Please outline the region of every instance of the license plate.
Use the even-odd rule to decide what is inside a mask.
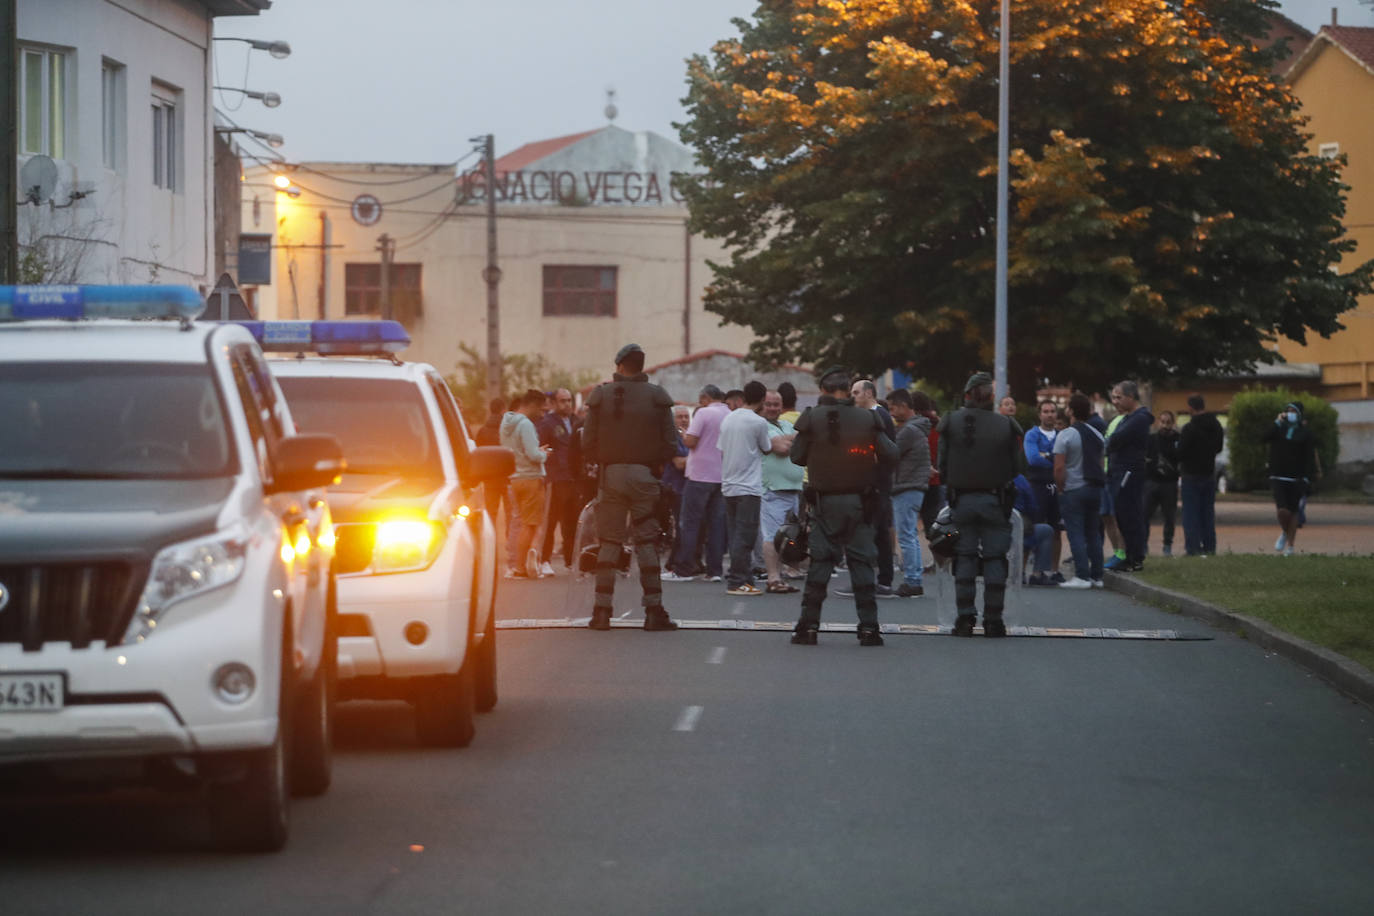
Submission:
[[[60,710],[64,707],[65,691],[65,678],[62,673],[48,672],[32,672],[28,673],[0,673],[0,712],[47,712]]]

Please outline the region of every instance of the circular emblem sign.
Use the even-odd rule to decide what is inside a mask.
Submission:
[[[356,197],[351,206],[351,215],[356,222],[364,226],[370,226],[378,222],[382,213],[382,207],[380,202],[374,195],[364,194]]]

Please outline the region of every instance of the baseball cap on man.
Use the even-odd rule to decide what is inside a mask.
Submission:
[[[1290,410],[1298,413],[1300,417],[1303,413],[1303,408],[1301,403],[1294,401],[1295,402],[1289,402],[1285,407],[1286,412]]]
[[[624,361],[632,353],[638,352],[643,353],[642,347],[636,343],[628,343],[619,349],[615,356],[614,364],[618,365]]]
[[[966,394],[981,386],[991,386],[995,382],[989,373],[980,371],[975,373],[969,377],[964,387],[964,391]]]

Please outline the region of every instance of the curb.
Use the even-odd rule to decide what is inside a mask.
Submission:
[[[1312,672],[1346,695],[1374,709],[1374,673],[1344,656],[1279,629],[1265,621],[1235,612],[1189,595],[1149,584],[1126,574],[1107,571],[1105,575],[1106,586],[1110,589],[1143,601],[1202,621],[1212,626],[1237,632],[1250,641],[1290,660]]]

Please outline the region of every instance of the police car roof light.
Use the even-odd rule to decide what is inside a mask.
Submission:
[[[322,321],[250,321],[238,322],[251,332],[265,352],[297,352],[308,351],[326,355],[386,355],[403,351],[412,341],[401,323],[392,320],[326,320]]]
[[[176,319],[186,322],[199,317],[206,308],[204,298],[191,287],[176,285],[43,285],[39,286],[0,286],[0,321],[15,321],[48,319],[69,320],[104,318],[129,319]]]

